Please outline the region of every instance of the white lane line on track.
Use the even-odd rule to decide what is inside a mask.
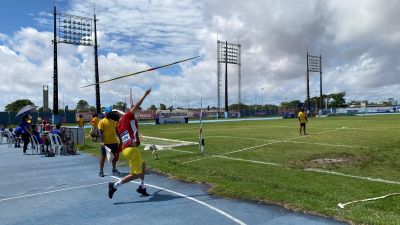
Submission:
[[[36,196],[41,195],[54,193],[59,192],[76,189],[84,188],[89,187],[96,186],[108,183],[109,182],[100,182],[102,183],[98,183],[92,184],[79,186],[67,188],[55,190],[54,191],[50,191],[38,193],[26,195],[18,196],[8,198],[0,199],[0,202],[12,200],[24,198]]]
[[[147,186],[161,190],[171,193],[175,195],[183,197],[195,202],[208,208],[220,214],[241,225],[245,225],[247,224],[229,214],[211,205],[197,199],[178,192],[168,189],[154,185],[153,185],[146,183],[146,187]],[[115,176],[110,176],[118,180],[120,180],[120,178]],[[135,181],[129,181],[133,183],[139,184],[139,182]]]

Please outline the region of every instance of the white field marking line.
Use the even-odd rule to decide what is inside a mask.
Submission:
[[[305,144],[316,145],[327,146],[338,147],[355,148],[369,148],[371,147],[359,146],[346,145],[338,144],[321,143],[317,142],[310,142],[294,141],[284,141],[287,142],[292,143]]]
[[[260,164],[275,166],[283,166],[280,164],[275,163],[260,161],[252,160],[248,160],[239,158],[227,157],[228,156],[226,156],[218,155],[214,157],[217,157],[231,160],[242,161],[253,163]]]
[[[166,148],[162,150],[158,150],[155,152],[160,151],[167,150],[179,152],[187,153],[194,154],[194,152],[187,151],[183,150],[181,150],[170,148]]]
[[[224,138],[235,139],[250,140],[265,141],[278,141],[275,139],[267,139],[251,138],[240,137],[230,136],[206,136],[203,138]]]
[[[188,143],[193,144],[197,144],[199,143],[193,142],[185,141],[174,139],[161,138],[157,137],[143,136],[141,137],[146,138],[158,140],[161,140],[175,142]]]
[[[287,139],[282,140],[278,140],[268,143],[251,147],[246,148],[230,152],[222,154],[222,155],[226,155],[235,153],[245,151],[256,148],[272,144],[283,142],[294,140],[307,137],[313,135],[303,135],[305,136],[301,136]],[[312,134],[315,135],[319,135],[325,133],[333,132],[344,128],[336,128],[336,129],[325,131],[323,131],[318,133]]]
[[[383,183],[400,185],[400,182],[398,181],[394,181],[377,178],[366,177],[362,176],[351,175],[337,172],[324,170],[311,168],[303,169],[306,171],[310,171],[315,172],[328,174],[341,176],[346,177],[359,179],[366,180],[374,182],[378,182]]]
[[[253,128],[239,127],[241,128],[228,128],[214,129],[211,128],[207,130],[211,131],[209,132],[216,131],[220,131],[229,130],[227,131],[236,130],[249,130]],[[159,133],[182,133],[189,132],[189,129],[185,131],[165,131]],[[193,129],[190,129],[190,131],[193,131]]]
[[[324,143],[314,142],[309,142],[293,141],[287,140],[289,141],[281,141],[284,142],[294,143],[303,144],[317,145],[326,146],[338,147],[355,148],[368,148],[370,147],[360,146],[345,145],[335,144]],[[248,138],[229,136],[207,136],[204,138],[222,138],[237,139],[248,140],[267,141],[278,141],[280,140],[272,139],[264,139],[252,138]]]
[[[168,189],[154,185],[152,185],[147,183],[144,185],[154,188],[171,193],[178,196],[183,197],[190,200],[195,202],[208,208],[216,212],[241,225],[247,225],[247,224],[229,214],[211,205],[197,199],[178,192]],[[120,178],[115,176],[110,176],[113,177],[115,179],[120,180]],[[139,182],[135,181],[131,181],[129,182],[139,184]]]
[[[222,154],[219,154],[223,156],[235,153],[249,150],[273,144],[289,141],[310,136],[311,135],[303,135],[305,136],[301,136],[288,139],[280,140],[278,140],[271,142],[246,148],[233,151]],[[211,155],[213,156],[204,157],[187,161],[180,164],[187,164],[189,163],[198,161],[214,157],[218,156],[216,155]],[[341,128],[336,128],[332,130],[324,131],[317,133],[316,133],[312,135],[317,135],[325,133],[332,132],[342,129],[343,129],[343,127]]]
[[[368,128],[359,128],[351,127],[347,127],[344,129],[354,130],[358,130],[371,131],[384,130],[388,130],[399,129],[399,127],[394,127],[392,128],[388,127],[384,127]]]
[[[360,202],[373,201],[386,198],[391,196],[400,195],[400,193],[390,193],[392,194],[388,194],[383,196],[376,197],[365,199],[352,201],[345,203],[338,203],[338,207],[342,209],[344,209],[346,205],[347,205]]]
[[[41,195],[53,193],[65,191],[70,190],[83,188],[100,185],[108,183],[109,182],[102,182],[100,183],[85,185],[74,187],[67,188],[44,192],[32,194],[19,196],[13,197],[8,198],[0,199],[0,202],[12,200],[23,198],[24,198]]]
[[[323,173],[331,175],[341,176],[351,178],[363,180],[367,180],[367,181],[383,183],[390,184],[400,185],[400,181],[394,181],[377,178],[366,177],[347,174],[336,172],[311,168],[306,168],[308,169],[304,169],[304,171],[311,172]],[[248,162],[252,163],[268,165],[273,166],[280,166],[284,167],[284,165],[270,162],[252,160],[248,160],[239,158],[228,157],[224,156],[213,156],[215,157],[224,158],[224,159],[240,161]]]

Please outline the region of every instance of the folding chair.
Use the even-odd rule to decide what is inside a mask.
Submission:
[[[48,137],[50,140],[50,146],[52,150],[53,150],[55,155],[57,155],[57,151],[58,153],[59,154],[61,146],[60,147],[57,143],[56,137],[55,136],[57,135],[50,133],[49,132]]]
[[[36,148],[36,154],[40,154],[41,153],[41,149],[45,150],[44,149],[44,144],[40,144],[39,141],[38,141],[36,136],[31,136],[32,146],[32,155],[33,153],[33,152]]]
[[[55,138],[57,146],[59,146],[59,153],[60,155],[62,150],[65,153],[63,154],[67,154],[67,151],[68,145],[64,145],[60,136],[56,134],[53,134]]]
[[[10,132],[8,132],[6,133],[8,146],[10,148],[12,148],[15,141],[16,141],[13,134]]]

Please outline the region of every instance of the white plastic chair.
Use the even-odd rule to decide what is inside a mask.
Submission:
[[[56,134],[48,133],[48,137],[50,140],[51,148],[54,152],[56,156],[58,152],[58,154],[60,154],[60,150],[61,146],[58,145],[57,142],[55,135]]]
[[[61,137],[59,135],[55,134],[53,134],[55,138],[56,142],[56,145],[59,146],[59,153],[60,155],[62,150],[64,154],[67,154],[67,148],[68,146],[63,144],[62,141]]]
[[[15,141],[16,141],[12,133],[10,132],[6,132],[7,141],[9,149],[10,148],[12,148]]]
[[[36,154],[40,154],[41,153],[41,149],[44,149],[44,144],[40,144],[39,141],[38,141],[36,136],[31,136],[32,146],[32,153],[33,155],[33,151],[36,150]]]

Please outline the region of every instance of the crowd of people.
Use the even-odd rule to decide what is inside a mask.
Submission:
[[[142,160],[139,145],[140,145],[138,121],[135,117],[135,112],[139,110],[142,103],[146,97],[151,91],[150,87],[136,104],[131,103],[131,107],[126,113],[107,107],[104,112],[104,118],[100,119],[97,114],[93,114],[90,121],[91,127],[90,135],[93,142],[100,142],[100,148],[101,156],[99,162],[99,177],[105,177],[104,168],[105,160],[108,154],[112,154],[113,158],[110,163],[112,167],[112,175],[122,175],[116,167],[119,156],[121,153],[128,161],[130,168],[129,174],[121,178],[116,182],[108,182],[108,195],[110,200],[120,186],[135,179],[140,179],[140,183],[136,191],[143,196],[148,196],[144,181],[146,167],[146,163]],[[36,139],[42,147],[41,152],[46,155],[54,154],[54,149],[51,149],[51,140],[49,140],[50,134],[59,135],[68,148],[66,153],[71,154],[76,154],[75,147],[72,138],[67,134],[67,130],[58,123],[54,126],[44,117],[40,122],[40,129],[29,114],[23,116],[19,125],[13,129],[1,128],[2,133],[6,131],[11,134],[15,148],[21,148],[22,143],[23,154],[27,153],[28,146],[32,138]],[[76,121],[79,128],[85,128],[85,121],[82,115],[79,115]],[[69,147],[71,143],[68,141],[72,141],[71,150]]]
[[[46,156],[54,156],[54,150],[51,145],[50,134],[56,135],[60,136],[63,145],[66,146],[66,154],[72,155],[76,155],[76,150],[74,141],[71,133],[66,129],[61,127],[62,123],[58,123],[54,126],[52,126],[50,121],[47,121],[44,117],[40,122],[40,118],[39,120],[40,124],[34,122],[32,117],[28,114],[22,116],[21,122],[14,128],[8,128],[5,126],[1,129],[3,137],[11,139],[9,141],[14,143],[14,148],[22,148],[22,153],[27,155],[27,150],[30,142],[33,142],[33,137],[41,147],[40,149],[40,153]],[[31,149],[35,145],[32,143]],[[53,142],[57,141],[53,139]]]

